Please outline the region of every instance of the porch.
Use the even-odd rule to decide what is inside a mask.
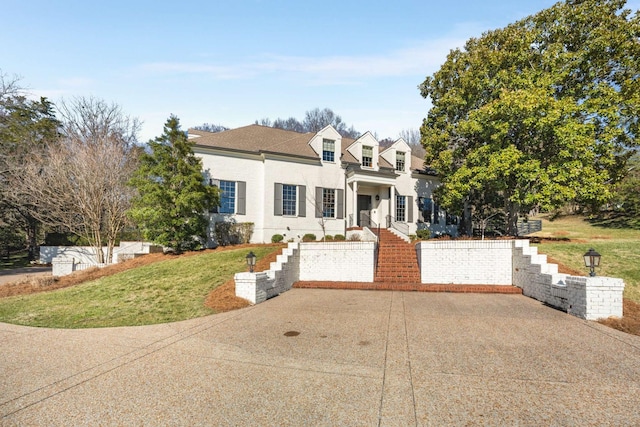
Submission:
[[[412,230],[413,214],[413,197],[401,195],[395,186],[395,180],[390,177],[377,175],[373,176],[364,176],[353,175],[347,179],[346,203],[347,209],[347,228],[362,227],[373,229],[382,228],[394,228],[407,236],[415,232],[415,224]]]

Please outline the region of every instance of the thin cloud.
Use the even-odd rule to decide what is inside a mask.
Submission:
[[[343,84],[352,84],[364,78],[395,77],[421,75],[435,71],[443,62],[451,49],[463,45],[466,38],[448,38],[425,42],[384,54],[375,55],[335,56],[319,57],[276,55],[265,55],[256,59],[233,65],[196,62],[160,62],[143,64],[138,68],[145,72],[155,74],[191,74],[208,75],[215,79],[223,80],[234,79],[249,79],[268,74],[281,74],[291,78],[302,78],[320,83]]]

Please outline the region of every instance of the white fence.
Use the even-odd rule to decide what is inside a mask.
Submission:
[[[92,267],[103,267],[110,263],[101,264],[97,263],[96,251],[94,247],[86,246],[40,246],[40,263],[53,264],[53,276],[57,277],[69,274]],[[117,263],[136,256],[151,253],[162,252],[162,247],[147,242],[131,241],[122,241],[119,246],[113,248],[113,263]],[[103,247],[105,258],[107,254],[107,247]]]

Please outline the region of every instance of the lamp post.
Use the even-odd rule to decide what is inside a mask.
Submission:
[[[246,262],[249,269],[249,272],[253,273],[254,272],[254,268],[256,264],[256,260],[257,258],[255,254],[251,251],[247,254],[246,258]]]
[[[584,258],[585,266],[590,269],[590,276],[592,277],[596,276],[595,271],[595,267],[599,266],[601,258],[601,255],[592,248],[583,255]]]

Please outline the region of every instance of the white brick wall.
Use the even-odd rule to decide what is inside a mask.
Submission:
[[[424,241],[417,244],[418,257],[421,271],[421,282],[427,284],[463,284],[486,285],[512,285],[512,253],[513,241],[466,241],[460,240],[458,241]]]
[[[263,302],[267,299],[278,295],[290,289],[295,282],[299,280],[300,252],[298,243],[290,243],[277,258],[276,262],[272,262],[269,270],[265,272],[250,273],[248,272],[238,273],[234,275],[235,282],[236,296],[246,299],[255,304]]]
[[[604,277],[577,277],[558,273],[557,265],[547,263],[546,255],[538,255],[536,247],[530,247],[528,241],[518,240],[514,242],[513,263],[513,284],[523,289],[523,294],[564,310],[573,315],[588,320],[595,320],[612,316],[622,317],[622,304],[624,285],[623,279]]]
[[[541,255],[525,240],[510,241],[428,241],[415,244],[420,265],[422,283],[504,285],[514,285],[522,288],[523,294],[566,311],[575,316],[590,320],[622,315],[622,298],[624,287],[622,279],[603,277],[576,277],[558,273],[557,265],[547,263],[547,255]],[[375,242],[326,242],[322,243],[291,243],[271,266],[270,271],[258,273],[239,273],[235,275],[236,295],[257,304],[287,290],[298,280],[311,281],[336,281],[373,282],[375,266]]]
[[[618,317],[622,317],[623,313],[623,297],[624,283],[622,279],[606,277],[575,277],[571,276],[567,278],[568,298],[572,305],[568,310],[570,313],[582,318],[589,320],[595,320],[612,316]]]
[[[302,243],[300,254],[300,281],[338,281],[361,282],[373,282],[375,270],[375,242],[352,242],[347,241],[343,242]]]

